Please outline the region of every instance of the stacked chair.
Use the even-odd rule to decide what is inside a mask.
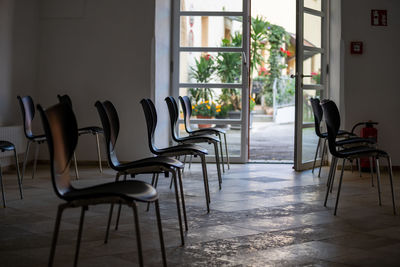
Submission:
[[[315,127],[315,132],[319,139],[315,154],[312,171],[314,173],[315,166],[321,142],[323,142],[323,146],[319,170],[318,177],[320,177],[323,161],[325,155],[326,149],[326,145],[328,134],[327,132],[321,132],[321,123],[324,115],[323,110],[320,104],[320,100],[317,98],[310,98],[311,105],[313,110]],[[357,144],[355,145],[362,143],[372,145],[376,143],[373,139],[363,138],[357,137],[354,133],[357,126],[363,125],[369,122],[361,122],[354,125],[351,132],[343,130],[338,130],[337,137],[342,139],[336,142],[337,147],[342,147]],[[361,176],[360,164],[358,164],[360,173]]]
[[[80,136],[89,134],[95,136],[96,140],[99,169],[100,173],[102,173],[102,163],[100,146],[99,141],[99,134],[103,134],[103,129],[99,127],[95,126],[89,126],[87,127],[79,128],[78,131],[78,135]],[[66,94],[64,95],[57,95],[59,102],[63,102],[71,106],[72,109],[72,102],[71,98],[67,95]],[[77,174],[77,178],[79,177],[78,174],[77,164],[75,164],[75,170]]]
[[[224,137],[224,142],[225,148],[226,158],[228,169],[230,169],[229,155],[228,150],[226,135],[226,131],[222,129],[214,127],[208,128],[204,128],[193,130],[191,127],[190,120],[192,113],[192,105],[189,97],[187,96],[179,96],[179,100],[181,104],[182,109],[184,116],[184,121],[185,129],[188,134],[192,136],[201,135],[214,135],[218,136],[220,143],[220,148],[221,160],[223,169],[223,173],[225,170],[224,165],[224,161],[222,145],[222,134]]]
[[[40,144],[46,142],[46,135],[42,134],[37,135],[33,134],[32,126],[35,113],[35,108],[33,100],[31,96],[27,96],[21,97],[22,96],[17,96],[21,108],[24,128],[24,132],[27,139],[27,144],[23,166],[21,180],[23,180],[25,173],[27,163],[31,144],[33,143],[36,144],[36,149],[34,158],[34,162],[32,174],[32,179],[34,178],[36,170],[37,164],[37,159],[39,152],[39,148]]]
[[[221,189],[222,181],[220,163],[218,144],[221,141],[217,137],[210,135],[192,135],[184,137],[180,137],[176,132],[176,129],[179,117],[179,112],[177,104],[174,98],[170,96],[165,98],[165,100],[168,106],[170,116],[171,130],[172,137],[173,141],[179,144],[201,144],[199,143],[213,144],[215,153],[215,157],[219,184],[219,189]]]
[[[98,111],[103,127],[106,141],[108,161],[111,168],[117,171],[116,178],[117,182],[122,174],[125,181],[127,175],[133,176],[140,173],[158,173],[172,174],[172,180],[174,180],[176,201],[181,238],[182,246],[184,243],[184,236],[181,215],[181,210],[176,179],[178,176],[179,181],[186,231],[187,229],[187,223],[185,206],[184,201],[184,197],[181,178],[181,174],[180,170],[183,168],[183,164],[178,160],[168,157],[153,157],[126,163],[121,163],[117,157],[115,148],[120,128],[120,126],[118,114],[113,104],[109,101],[105,101],[103,102],[97,101],[95,105]],[[113,205],[111,205],[109,218],[107,228],[105,243],[107,242],[113,209]],[[121,210],[119,207],[116,226],[117,228]]]
[[[210,195],[209,193],[208,178],[206,162],[205,155],[208,154],[207,150],[201,147],[191,144],[185,144],[167,147],[165,148],[159,148],[155,145],[154,138],[154,134],[156,129],[157,123],[157,113],[155,107],[153,103],[150,99],[142,99],[140,103],[142,105],[146,120],[148,133],[148,140],[149,148],[152,153],[156,155],[163,156],[168,156],[177,157],[181,156],[190,155],[199,156],[201,160],[203,176],[205,195],[207,210],[209,212]]]
[[[63,103],[59,103],[45,110],[42,107],[38,106],[41,115],[46,138],[50,154],[51,175],[53,188],[57,196],[65,202],[59,204],[49,261],[49,266],[53,266],[56,247],[62,214],[66,208],[72,208],[81,207],[81,212],[75,256],[74,262],[74,266],[77,266],[85,213],[90,205],[107,204],[105,203],[117,204],[115,203],[124,204],[132,208],[135,219],[135,228],[139,262],[140,266],[143,266],[143,260],[139,222],[137,207],[137,202],[151,203],[155,203],[156,214],[162,257],[163,265],[166,266],[166,257],[162,229],[157,192],[155,188],[145,182],[136,180],[126,181],[117,181],[78,189],[71,184],[70,171],[70,166],[77,143],[79,134],[76,119],[70,105]],[[173,159],[161,158],[149,158],[125,164],[119,163],[116,158],[114,152],[114,148],[116,137],[109,127],[104,127],[107,140],[111,141],[108,145],[109,161],[116,165],[113,167],[118,169],[117,178],[122,174],[141,173],[163,172],[171,168],[181,168],[181,163]],[[95,104],[100,108],[101,103]],[[103,118],[108,115],[102,113]],[[106,119],[104,122],[107,126]]]
[[[387,152],[370,146],[361,144],[347,148],[345,148],[338,150],[339,144],[338,146],[337,138],[339,134],[340,124],[340,115],[336,104],[330,100],[324,100],[321,104],[325,118],[327,129],[327,137],[329,150],[333,157],[333,161],[331,166],[331,170],[328,177],[328,185],[324,205],[326,207],[329,192],[333,186],[334,180],[334,171],[337,165],[338,159],[343,159],[343,163],[338,188],[334,213],[336,216],[341,189],[346,159],[347,160],[359,159],[361,157],[366,157],[370,158],[370,163],[374,160],[376,161],[376,167],[378,191],[379,205],[382,205],[381,197],[380,178],[379,158],[386,158],[388,163],[389,177],[391,188],[392,197],[393,213],[396,214],[395,200],[393,184],[393,179],[391,158]],[[371,166],[371,175],[372,171],[372,163]]]

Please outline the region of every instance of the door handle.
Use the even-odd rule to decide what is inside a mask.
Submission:
[[[298,77],[298,73],[294,74],[292,74],[291,73],[290,78],[297,78]]]

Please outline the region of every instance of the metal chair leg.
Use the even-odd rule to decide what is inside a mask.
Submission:
[[[159,204],[158,200],[155,201],[155,206],[157,222],[158,229],[159,235],[160,243],[162,258],[163,266],[166,267],[167,265],[165,248],[163,235],[161,219],[160,213]]]
[[[328,198],[329,192],[333,186],[333,182],[334,178],[333,176],[334,174],[334,170],[336,167],[337,158],[335,156],[332,161],[331,169],[330,170],[330,174],[328,176],[327,189],[324,203],[324,207],[326,207]]]
[[[320,137],[318,140],[317,147],[315,153],[315,155],[312,169],[312,173],[314,173],[314,171],[316,163],[317,155],[319,150],[321,139]]]
[[[172,174],[172,179],[174,180],[173,184],[174,184],[175,193],[177,209],[179,225],[180,229],[181,241],[182,246],[184,246],[184,236],[182,222],[181,214],[180,203],[178,192],[177,183],[176,181],[177,177],[175,176],[177,176],[175,171],[173,171]]]
[[[33,180],[36,172],[37,164],[37,159],[39,154],[40,144],[38,141],[36,144],[35,153],[34,163],[33,167],[32,178]]]
[[[372,158],[374,157],[369,157],[370,170],[371,176],[371,184],[373,188],[374,186],[374,182],[373,167],[373,160]]]
[[[74,162],[74,166],[76,178],[77,181],[79,178],[79,173],[77,165],[76,153],[74,151],[73,156]]]
[[[78,262],[80,247],[81,240],[83,229],[84,218],[85,212],[88,208],[87,206],[83,206],[81,209],[81,213],[79,227],[77,241],[75,256],[74,262],[74,266],[76,267],[78,263]]]
[[[393,179],[392,164],[391,159],[388,155],[387,160],[388,162],[389,176],[391,188],[392,198],[393,212],[395,216],[396,214],[396,209],[395,200],[395,196],[393,183]]]
[[[357,163],[359,172],[359,176],[362,177],[362,173],[361,169],[360,158],[357,158]]]
[[[99,166],[99,170],[101,174],[103,172],[102,165],[101,153],[99,141],[99,136],[97,132],[95,135],[96,137],[97,151]]]
[[[226,156],[228,168],[229,171],[230,169],[230,163],[228,150],[226,138],[226,133],[222,134],[224,135],[224,140],[225,146]]]
[[[107,225],[105,238],[104,243],[106,244],[108,241],[109,233],[112,217],[114,205],[114,203],[112,203],[110,207],[109,215]],[[115,181],[119,181],[120,173],[118,173],[117,172]]]
[[[139,222],[137,207],[135,201],[132,206],[134,214],[135,227],[137,244],[138,249],[139,265],[142,266],[143,266],[143,258],[142,249],[141,238]]]
[[[53,235],[52,243],[50,253],[48,266],[50,267],[53,266],[54,259],[56,247],[59,231],[62,214],[66,206],[62,204],[58,206],[58,209],[56,218],[55,227]]]
[[[216,143],[214,143],[215,156],[217,169],[219,185],[219,188],[221,191],[222,187],[222,180],[220,167],[220,163],[218,149],[218,144]]]
[[[156,174],[157,173],[153,173],[151,184],[155,189],[157,185],[155,183],[155,179],[157,174],[157,181],[158,179],[158,173]],[[148,212],[150,207],[151,202],[148,202],[147,205],[146,212]]]
[[[4,186],[2,177],[2,173],[1,166],[0,167],[0,184],[2,193],[3,207],[4,208],[6,208],[6,202],[5,197]]]
[[[190,170],[191,167],[193,155],[190,155],[189,168]]]
[[[225,173],[224,160],[223,154],[222,141],[221,135],[222,134],[218,133],[220,148],[219,148],[221,156],[221,161],[222,169],[223,173]]]
[[[184,170],[185,168],[187,155],[186,154],[184,155],[183,166],[184,166],[182,170],[182,173],[184,173]]]
[[[17,178],[19,187],[20,195],[21,199],[23,199],[22,183],[21,178],[19,167],[18,157],[17,156],[16,149],[14,149],[14,154],[16,167],[17,173]]]
[[[329,187],[330,183],[331,177],[333,170],[334,162],[335,158],[333,155],[332,159],[328,175],[326,186]]]
[[[177,169],[178,175],[179,184],[181,196],[182,206],[183,214],[185,226],[185,230],[188,231],[188,226],[186,213],[186,209],[184,195],[182,180],[181,173],[180,174],[180,169]]]
[[[335,166],[333,170],[332,176],[331,179],[332,177],[331,181],[330,192],[331,194],[333,190],[333,186],[336,173],[336,172],[338,161],[337,157],[335,161]]]
[[[200,155],[202,167],[203,176],[204,186],[206,201],[207,213],[211,212],[210,211],[209,207],[210,199],[209,189],[207,173],[207,168],[206,164],[205,157],[204,155]]]
[[[319,179],[320,178],[321,170],[322,170],[322,166],[324,158],[324,157],[326,150],[326,145],[327,139],[325,139],[324,142],[322,153],[319,172],[318,175]]]
[[[116,222],[115,229],[116,230],[118,230],[119,223],[121,212],[122,207],[122,203],[120,201],[118,209]],[[125,172],[124,177],[124,181],[126,181],[127,175]]]
[[[28,159],[30,148],[31,142],[29,139],[27,142],[27,146],[25,151],[25,155],[23,165],[23,167],[21,181],[23,181],[24,176],[25,172]]]
[[[342,183],[343,175],[345,164],[346,159],[344,158],[343,157],[343,162],[342,167],[341,174],[338,187],[338,191],[336,201],[334,213],[335,217],[337,213],[337,209],[340,195],[341,187]]]
[[[379,206],[382,206],[381,198],[381,194],[380,177],[380,172],[379,157],[376,157],[376,162],[377,176],[377,180],[378,194],[379,202]]]

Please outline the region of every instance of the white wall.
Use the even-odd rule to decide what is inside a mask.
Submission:
[[[11,76],[12,70],[12,30],[13,22],[14,2],[10,0],[0,0],[0,125],[5,125],[10,123],[11,108],[12,82]]]
[[[56,4],[49,0],[41,0],[38,88],[38,101],[46,107],[57,102],[57,94],[69,94],[72,99],[79,126],[100,125],[100,120],[97,111],[94,106],[96,100],[109,100],[113,102],[119,112],[121,128],[117,149],[120,160],[133,160],[150,154],[147,143],[147,131],[141,106],[139,102],[142,98],[151,97],[151,75],[152,41],[154,33],[155,5],[154,1],[111,0],[58,0]],[[77,155],[78,160],[96,160],[95,138],[87,136],[79,140]]]
[[[344,93],[346,121],[344,127],[349,130],[354,122],[369,120],[378,121],[378,146],[391,154],[394,165],[400,165],[400,144],[399,139],[400,125],[398,117],[400,113],[400,107],[399,102],[400,98],[399,71],[400,56],[399,52],[400,36],[400,2],[395,0],[344,0],[342,4],[342,37],[344,44]],[[374,27],[370,25],[370,15],[371,9],[388,9],[388,27]],[[364,45],[364,53],[360,55],[350,55],[350,41],[362,41]]]

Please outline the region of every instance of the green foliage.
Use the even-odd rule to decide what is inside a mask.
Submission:
[[[200,56],[199,60],[195,58],[195,67],[191,67],[191,71],[190,76],[195,79],[197,83],[208,83],[211,79],[216,69],[215,66],[214,59],[208,54]],[[190,97],[192,102],[197,103],[201,101],[203,102],[207,101],[211,101],[213,98],[213,90],[209,88],[190,88],[189,91]]]
[[[250,75],[252,76],[253,71],[263,64],[265,61],[260,52],[265,49],[267,41],[267,31],[270,23],[265,20],[262,17],[258,16],[255,18],[251,18],[251,46],[250,51],[251,55],[251,60]]]

